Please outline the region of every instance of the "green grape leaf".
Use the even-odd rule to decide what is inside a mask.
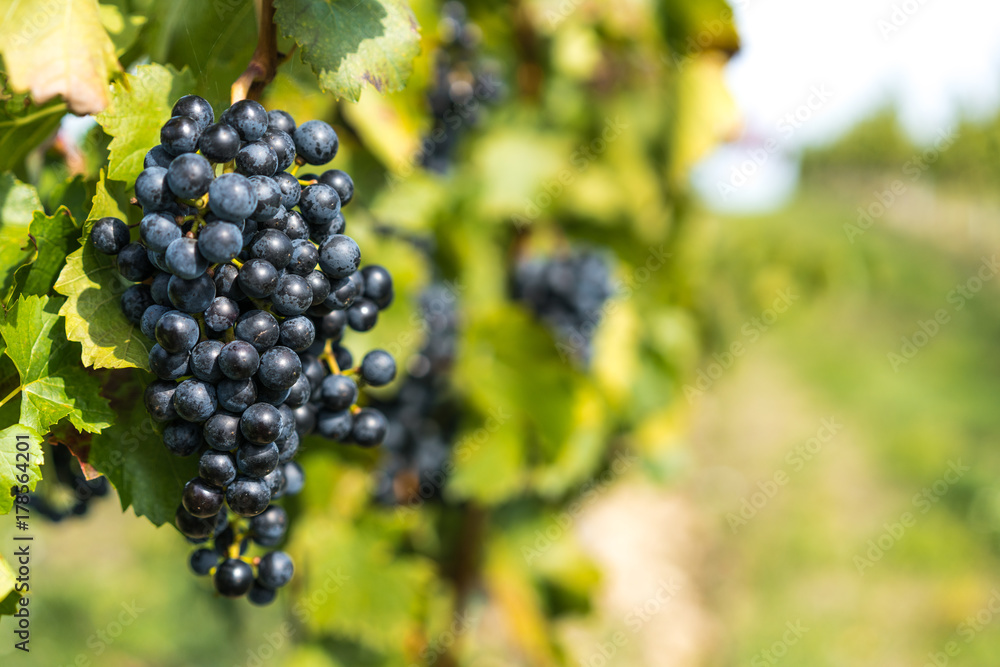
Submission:
[[[308,573],[299,592],[303,601],[309,601],[302,619],[310,628],[358,640],[375,648],[390,649],[412,630],[420,608],[419,601],[434,574],[430,563],[422,558],[395,554],[386,535],[386,529],[375,522],[354,523],[343,518],[327,516],[317,513],[304,516],[289,548],[300,571]]]
[[[179,72],[169,66],[153,64],[139,66],[133,74],[124,74],[124,81],[114,83],[111,88],[111,99],[106,109],[97,116],[97,121],[108,135],[113,137],[109,147],[109,163],[108,178],[132,184],[143,169],[143,163],[146,152],[159,143],[160,130],[165,121],[169,119],[174,102],[189,92],[194,82],[190,72],[186,70]]]
[[[8,171],[18,166],[29,153],[40,145],[55,132],[66,112],[66,104],[59,102],[50,102],[42,106],[31,105],[29,100],[25,100],[25,104],[12,113],[0,109],[0,171]]]
[[[46,295],[51,291],[68,255],[79,247],[79,229],[70,212],[66,207],[60,207],[53,216],[48,216],[42,211],[36,211],[29,229],[36,251],[31,261],[20,268],[15,275],[15,293]]]
[[[71,111],[81,115],[101,112],[108,104],[108,82],[113,72],[120,70],[115,54],[115,47],[102,24],[97,0],[48,0],[41,2],[26,0],[6,0],[2,5],[3,19],[0,23],[0,48],[12,88],[20,92],[30,92],[36,103],[43,103],[57,96],[64,97]]]
[[[12,615],[16,610],[16,606],[21,597],[19,593],[15,591],[15,585],[16,581],[12,569],[2,555],[0,555],[0,616],[7,615]]]
[[[137,368],[148,369],[148,353],[152,346],[137,326],[128,321],[120,310],[120,295],[132,284],[118,273],[114,258],[101,254],[86,240],[95,220],[108,215],[126,219],[126,209],[121,203],[123,191],[119,184],[108,183],[102,173],[93,202],[91,217],[83,227],[83,246],[68,256],[66,263],[55,285],[55,290],[68,298],[59,311],[66,319],[66,337],[82,344],[82,360],[84,365],[96,368]]]
[[[183,458],[172,455],[165,447],[160,436],[155,430],[142,401],[142,389],[133,382],[124,382],[116,392],[121,396],[112,396],[117,418],[111,427],[92,437],[88,459],[88,463],[107,477],[117,490],[123,510],[131,506],[137,516],[145,516],[156,525],[172,522],[181,496],[184,484],[197,475],[198,456]]]
[[[0,506],[0,514],[6,514],[11,510],[14,498],[10,492],[13,486],[20,488],[25,486],[32,491],[42,477],[40,467],[43,461],[42,444],[43,437],[35,430],[19,423],[0,431]],[[4,591],[0,587],[0,596],[4,595]]]
[[[95,433],[109,426],[114,417],[106,400],[99,395],[100,382],[80,367],[77,347],[66,339],[58,312],[62,299],[22,295],[13,304],[0,327],[0,333],[7,345],[6,354],[14,363],[20,378],[19,388],[21,400],[20,423],[42,433],[66,416],[78,430]]]
[[[35,212],[42,210],[42,204],[34,188],[19,181],[11,174],[0,174],[0,299],[6,296],[13,282],[15,271],[31,257],[31,250],[28,236],[29,228]]]
[[[365,81],[381,93],[402,90],[412,71],[413,61],[420,52],[419,24],[405,0],[275,0],[276,21],[284,36],[295,40],[301,49],[303,59],[317,75],[322,89],[355,102],[359,99]]]
[[[526,463],[525,438],[523,425],[513,423],[497,424],[495,432],[485,424],[468,428],[457,438],[452,457],[453,473],[447,481],[447,496],[453,500],[474,499],[484,504],[500,503],[524,489],[526,475],[524,470]]]
[[[130,13],[127,0],[104,0],[100,5],[100,18],[115,46],[117,55],[121,56],[135,43],[147,21],[146,17],[139,14]]]

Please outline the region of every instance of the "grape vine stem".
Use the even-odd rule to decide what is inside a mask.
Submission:
[[[274,20],[275,12],[273,0],[254,0],[258,29],[258,40],[256,48],[247,67],[231,87],[231,104],[246,99],[258,100],[264,89],[274,78],[281,60],[277,50],[277,28]]]
[[[12,399],[19,394],[22,390],[23,386],[19,386],[11,392],[0,401],[0,407],[1,407]]]

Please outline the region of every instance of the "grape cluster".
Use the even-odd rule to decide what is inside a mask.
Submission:
[[[74,517],[81,517],[87,514],[94,499],[106,496],[110,489],[107,479],[103,476],[88,480],[75,463],[69,448],[64,446],[54,446],[51,450],[51,456],[47,464],[56,476],[46,475],[46,481],[55,480],[55,484],[71,494],[73,498],[72,503],[67,503],[58,497],[64,494],[53,489],[53,493],[46,494],[39,488],[28,494],[28,504],[35,514],[55,523]]]
[[[148,364],[158,379],[145,388],[144,403],[154,422],[161,425],[164,446],[176,456],[199,455],[199,476],[187,482],[174,520],[179,531],[196,544],[215,542],[192,553],[190,566],[199,575],[213,574],[216,591],[231,598],[249,594],[250,602],[266,605],[292,576],[293,561],[280,550],[255,559],[243,556],[250,540],[263,547],[276,547],[286,534],[287,513],[271,501],[300,492],[304,473],[294,460],[303,436],[315,431],[330,439],[369,448],[383,442],[388,422],[378,409],[358,406],[360,387],[387,385],[396,375],[395,359],[383,350],[371,350],[355,369],[351,352],[340,344],[346,328],[368,332],[394,297],[391,274],[378,264],[360,268],[360,249],[345,232],[342,208],[352,200],[355,188],[350,175],[334,168],[319,175],[295,176],[300,165],[325,165],[337,155],[339,140],[332,126],[314,119],[297,126],[290,114],[247,100],[234,103],[217,121],[208,101],[190,94],[177,101],[135,183],[135,201],[144,212],[135,242],[123,220],[102,217],[93,227],[91,240],[98,251],[117,256],[118,271],[133,284],[120,298],[124,315],[154,342]]]
[[[420,307],[426,338],[421,351],[410,360],[408,375],[401,381],[398,393],[391,400],[375,403],[387,416],[389,426],[375,478],[375,501],[385,505],[407,504],[438,499],[445,480],[445,472],[458,426],[459,406],[451,390],[450,371],[454,360],[458,335],[457,301],[452,291],[443,283],[434,283],[420,296]]]
[[[425,149],[420,155],[423,167],[442,174],[447,170],[465,128],[477,124],[480,103],[490,102],[502,95],[496,72],[498,68],[491,63],[483,63],[477,53],[483,32],[478,25],[468,19],[466,7],[455,0],[444,3],[439,24],[440,47],[435,54],[434,85],[428,94],[428,103],[435,123],[425,142]]]
[[[515,265],[512,282],[513,298],[526,304],[538,318],[551,328],[559,342],[557,346],[563,358],[571,358],[585,366],[589,364],[593,354],[592,343],[594,334],[600,322],[605,303],[613,294],[609,268],[604,258],[596,252],[578,251],[563,257],[520,259]]]

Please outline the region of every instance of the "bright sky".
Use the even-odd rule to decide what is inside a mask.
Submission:
[[[1000,0],[732,0],[744,48],[729,66],[728,82],[744,117],[745,135],[739,143],[722,148],[697,170],[694,183],[711,206],[726,210],[758,210],[776,207],[794,190],[797,167],[795,156],[802,146],[830,142],[861,119],[889,103],[896,104],[905,126],[917,140],[928,141],[963,115],[981,116],[992,112],[1000,99]],[[755,171],[747,162],[753,150],[762,146],[772,138],[778,146],[764,158],[758,149],[755,173],[743,183],[733,170]],[[797,111],[801,122],[782,124],[782,118]]]

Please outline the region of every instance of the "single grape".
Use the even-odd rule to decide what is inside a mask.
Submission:
[[[254,580],[252,567],[242,560],[229,558],[217,566],[213,582],[218,593],[226,597],[235,598],[243,596],[251,589]]]
[[[256,388],[252,379],[247,378],[240,380],[224,379],[217,385],[217,395],[219,406],[225,410],[239,414],[243,413],[247,408],[256,402],[257,395]]]
[[[347,376],[334,374],[326,377],[322,381],[318,395],[324,407],[329,411],[336,412],[348,410],[358,400],[358,387],[354,380]]]
[[[155,275],[151,284],[151,293],[156,304],[162,306],[171,306],[168,291],[168,286],[171,276],[164,272]]]
[[[215,413],[218,404],[215,386],[207,382],[196,379],[189,379],[180,383],[175,391],[173,399],[175,409],[180,417],[190,422],[200,423],[205,421]]]
[[[215,272],[214,281],[216,288],[216,292],[219,297],[225,297],[237,303],[245,299],[245,295],[238,284],[239,269],[229,263],[216,268]]]
[[[120,307],[123,313],[132,324],[141,325],[142,319],[147,309],[154,305],[154,300],[149,286],[144,284],[139,285],[133,285],[126,289],[123,293],[120,299]]]
[[[298,204],[301,194],[301,185],[296,177],[283,171],[274,175],[274,179],[279,186],[281,193],[281,203],[289,210]]]
[[[182,237],[175,240],[168,245],[166,252],[166,263],[170,272],[179,277],[188,280],[192,280],[204,274],[209,265],[208,261],[198,250],[198,243],[196,239]]]
[[[247,177],[236,173],[226,173],[215,179],[209,187],[209,205],[212,212],[222,220],[231,221],[240,221],[249,217],[255,211],[257,204],[255,190]]]
[[[362,332],[372,329],[376,324],[378,317],[378,308],[375,303],[367,299],[362,298],[357,300],[347,311],[347,316],[348,326],[355,331]]]
[[[204,157],[192,152],[177,156],[168,167],[167,182],[172,192],[178,197],[184,199],[197,199],[205,194],[214,178],[214,171],[209,161]]]
[[[189,352],[198,341],[200,334],[198,323],[194,318],[187,314],[174,310],[163,315],[158,322],[155,329],[156,340],[163,349],[173,354]]]
[[[194,551],[190,556],[189,563],[192,570],[196,575],[205,576],[209,574],[212,568],[217,566],[219,559],[218,555],[214,550],[202,548]]]
[[[144,392],[144,404],[153,421],[160,423],[170,422],[178,417],[172,403],[174,392],[177,386],[177,382],[157,380],[148,385]]]
[[[315,326],[310,318],[302,316],[287,318],[279,327],[279,343],[284,346],[298,352],[302,352],[311,346],[315,339],[316,333]]]
[[[129,243],[117,254],[117,267],[121,275],[127,280],[134,282],[141,282],[151,277],[156,269],[149,260],[145,247],[138,243]]]
[[[174,455],[184,457],[194,453],[203,445],[202,430],[200,426],[191,422],[182,420],[175,420],[166,425],[163,432],[163,441],[168,450]]]
[[[300,196],[299,207],[303,217],[311,225],[320,225],[332,223],[340,212],[341,203],[336,191],[328,186],[321,184],[315,184],[303,188]]]
[[[219,264],[227,263],[238,256],[243,246],[243,238],[238,226],[228,222],[213,222],[205,227],[199,234],[197,241],[197,246],[202,256],[209,262]]]
[[[168,296],[174,307],[186,313],[201,313],[210,306],[216,295],[215,283],[207,274],[203,274],[191,280],[187,280],[178,276],[170,276],[167,288]]]
[[[199,476],[209,484],[218,488],[224,488],[234,481],[237,475],[237,470],[233,458],[228,452],[212,449],[203,453],[199,460]]]
[[[309,241],[300,239],[291,242],[291,254],[290,261],[285,268],[289,272],[301,276],[306,276],[313,272],[316,268],[318,263],[318,249]]]
[[[203,436],[208,445],[215,450],[226,452],[234,451],[240,443],[239,432],[239,416],[230,412],[220,411],[210,417],[203,425]],[[222,395],[221,382],[216,394]]]
[[[296,432],[303,436],[308,435],[315,429],[317,420],[317,414],[315,409],[311,404],[307,404],[293,410],[296,422]]]
[[[260,175],[270,177],[276,173],[278,165],[278,158],[274,150],[266,143],[261,140],[244,145],[237,154],[235,159],[236,169],[238,173],[248,176]]]
[[[105,217],[98,220],[92,228],[90,238],[96,250],[107,255],[117,255],[130,241],[130,235],[127,225],[120,219],[113,217]]]
[[[294,572],[294,566],[291,558],[284,551],[273,551],[262,557],[258,567],[258,579],[261,584],[271,589],[276,589],[285,585],[292,579]]]
[[[264,298],[270,296],[277,286],[279,273],[277,269],[268,261],[258,258],[254,258],[245,262],[239,271],[239,278],[238,285],[245,294],[253,298]]]
[[[160,143],[165,151],[175,156],[183,154],[196,152],[202,129],[195,120],[186,116],[173,116],[163,126],[160,133]]]
[[[322,271],[315,270],[304,276],[309,285],[313,295],[312,305],[316,306],[323,303],[328,296],[331,288],[330,281]]]
[[[287,390],[294,384],[301,374],[302,369],[301,362],[297,354],[288,347],[276,346],[266,351],[261,357],[258,378],[263,385],[274,390]]]
[[[240,426],[243,436],[252,443],[261,444],[273,443],[280,433],[281,418],[279,410],[271,405],[264,403],[257,403],[247,408],[241,417]]]
[[[240,474],[257,479],[261,479],[277,468],[279,456],[278,447],[273,441],[263,445],[258,445],[248,442],[241,445],[238,450],[236,456],[237,467]],[[268,497],[270,500],[270,488]]]
[[[238,131],[242,141],[253,142],[261,138],[267,129],[269,120],[267,112],[262,105],[255,101],[246,99],[235,102],[223,115],[222,121],[231,125]]]
[[[364,279],[364,297],[376,303],[379,308],[383,309],[391,302],[393,295],[393,285],[390,273],[383,267],[379,265],[370,265],[363,268],[361,272]]]
[[[149,363],[151,371],[158,377],[163,380],[175,380],[181,377],[189,374],[189,353],[186,352],[175,354],[168,352],[158,344],[155,344],[149,354]]]
[[[339,196],[342,206],[349,204],[353,197],[354,193],[354,184],[352,178],[344,171],[337,169],[325,171],[319,178],[319,182],[332,188],[336,191]]]
[[[351,433],[352,440],[361,447],[369,447],[381,444],[385,437],[388,427],[388,423],[385,417],[380,411],[373,408],[362,408],[354,417],[354,423]]]
[[[204,323],[207,330],[217,333],[221,333],[234,326],[240,312],[239,308],[234,301],[226,297],[216,297],[209,306],[203,313]]]
[[[257,380],[257,388],[258,402],[265,403],[278,407],[286,401],[290,391],[289,389],[277,390],[268,388]]]
[[[249,602],[257,606],[265,606],[271,604],[275,599],[277,595],[275,591],[263,586],[255,580],[247,596]]]
[[[145,213],[168,210],[174,203],[173,194],[169,188],[167,181],[168,169],[154,166],[145,169],[137,176],[135,184],[135,193],[138,201]]]
[[[343,440],[350,435],[353,424],[353,417],[348,409],[337,412],[324,411],[318,412],[316,429],[324,438],[335,440]]]
[[[339,139],[333,128],[325,122],[320,120],[310,120],[297,127],[293,135],[298,155],[308,164],[319,165],[328,163],[336,156],[339,146]]]
[[[305,221],[297,211],[289,211],[286,217],[284,231],[286,235],[291,241],[301,240],[305,241],[309,239],[311,230]]]
[[[314,356],[310,354],[300,354],[303,369],[301,374],[309,380],[312,391],[318,397],[322,381],[326,378],[327,372],[322,363]]]
[[[234,482],[227,487],[226,494],[226,500],[231,510],[240,516],[249,517],[258,515],[266,509],[270,500],[270,490],[267,484],[261,480],[243,476],[238,476]]]
[[[143,333],[151,340],[155,340],[155,327],[161,317],[172,309],[170,308],[156,304],[148,307],[144,313],[140,322],[140,327]]]
[[[348,277],[357,270],[360,263],[360,250],[356,242],[348,236],[337,234],[328,238],[319,248],[319,263],[324,273],[332,280]]]
[[[254,188],[257,199],[257,205],[254,212],[250,217],[254,220],[260,222],[273,218],[277,215],[282,205],[281,198],[281,190],[277,182],[272,178],[266,175],[252,175],[249,179]]]
[[[287,530],[288,518],[286,511],[281,506],[271,505],[265,511],[251,519],[249,523],[251,535],[254,541],[262,546],[269,547],[276,546],[283,538]]]
[[[351,306],[361,295],[361,291],[358,285],[358,281],[352,280],[349,275],[348,277],[332,280],[330,292],[327,298],[324,302],[324,306],[332,311],[338,311],[345,310]]]
[[[210,103],[202,97],[195,95],[185,95],[178,100],[173,107],[171,114],[172,117],[181,116],[185,116],[195,120],[199,128],[203,131],[214,122],[214,111]]]
[[[193,517],[183,506],[179,506],[175,515],[175,525],[182,534],[191,539],[204,539],[212,536],[220,520],[218,516],[203,518]]]
[[[360,373],[363,380],[368,384],[376,387],[386,385],[394,379],[396,374],[396,363],[392,356],[387,352],[383,350],[373,350],[366,354],[362,361],[360,368]]]
[[[312,304],[313,296],[308,282],[302,276],[286,273],[279,278],[275,291],[271,296],[272,304],[275,311],[281,315],[288,317],[298,316],[306,312]]]
[[[237,321],[235,328],[236,337],[253,345],[261,354],[276,344],[280,335],[280,330],[277,320],[269,312],[258,310],[252,310],[242,315]]]
[[[173,218],[162,213],[153,212],[144,216],[139,227],[141,240],[148,250],[159,253],[165,252],[170,243],[182,236],[182,231]]]
[[[296,126],[295,122],[292,116],[283,110],[272,110],[267,113],[268,119],[268,129],[279,130],[291,135],[295,132]]]
[[[266,261],[278,270],[284,269],[291,260],[292,252],[292,243],[284,233],[271,229],[256,233],[248,248],[249,256],[254,259],[261,259]]]
[[[296,155],[296,150],[294,141],[290,135],[282,130],[270,129],[261,137],[261,142],[269,146],[274,152],[277,159],[276,172],[282,172],[288,168],[294,162]]]
[[[334,346],[333,351],[336,362],[339,368],[345,369],[353,367],[353,356],[347,348],[339,344]]]
[[[300,465],[297,462],[291,461],[283,465],[283,470],[285,481],[285,494],[288,496],[298,495],[304,487],[304,473]]]
[[[148,151],[144,157],[143,168],[156,167],[168,168],[174,157],[164,149],[162,145],[157,145]]]
[[[250,343],[243,340],[234,340],[222,347],[219,358],[219,366],[222,373],[227,377],[234,380],[239,380],[252,377],[257,371],[260,363],[260,357],[258,351]]]
[[[209,160],[216,163],[225,163],[234,159],[241,146],[241,142],[238,132],[228,124],[218,123],[210,126],[204,130],[199,141],[199,150]]]
[[[219,364],[219,358],[224,345],[220,340],[206,340],[197,344],[191,351],[190,368],[193,375],[197,378],[206,382],[217,383],[224,377]]]
[[[204,518],[215,516],[222,507],[224,496],[220,489],[209,484],[201,478],[194,478],[185,485],[182,497],[182,504],[187,511],[195,517]]]
[[[303,374],[290,389],[287,397],[285,403],[292,408],[296,408],[306,404],[310,400],[312,393],[311,387],[308,379]]]

